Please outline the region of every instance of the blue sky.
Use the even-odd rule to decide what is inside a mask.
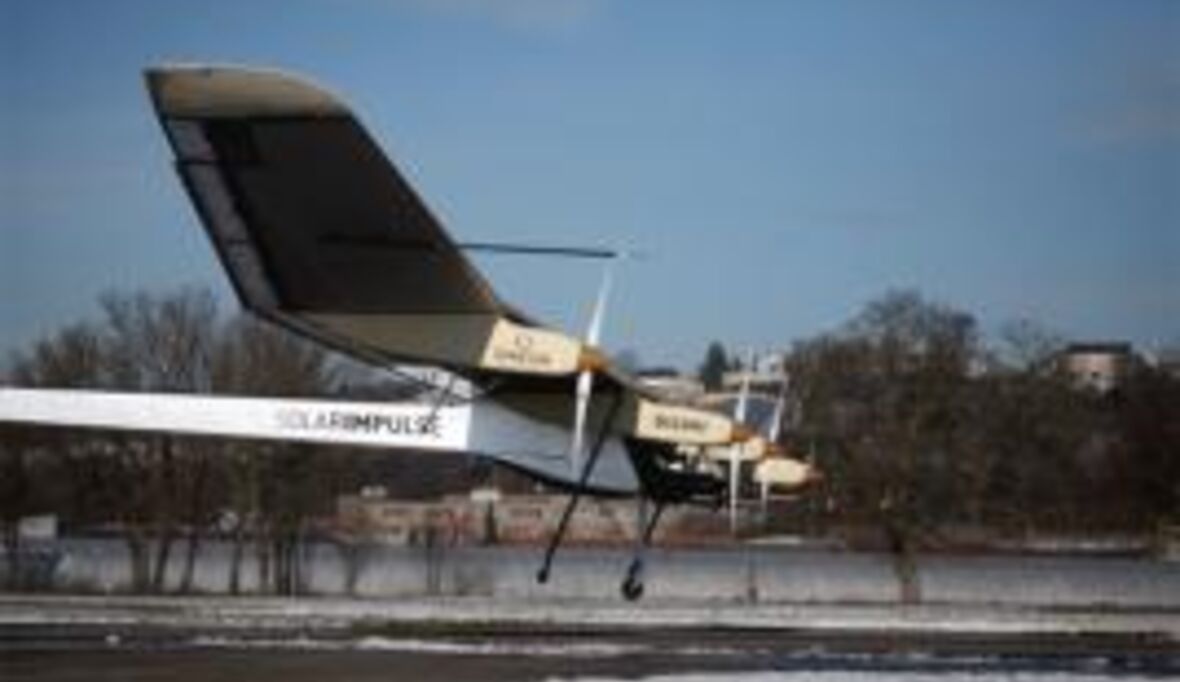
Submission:
[[[647,256],[620,268],[604,341],[610,349],[634,348],[647,363],[696,364],[711,338],[736,346],[776,347],[833,328],[889,288],[909,287],[978,315],[986,330],[1014,317],[1030,316],[1073,338],[1130,339],[1144,345],[1180,341],[1180,2],[875,2],[539,0],[38,1],[7,0],[0,9],[0,349],[12,348],[92,312],[101,290],[210,285],[233,307],[228,287],[173,171],[139,75],[144,66],[165,61],[229,62],[277,67],[309,75],[348,100],[458,239],[631,247]],[[501,257],[480,261],[504,297],[574,332],[584,325],[600,274],[597,265]]]

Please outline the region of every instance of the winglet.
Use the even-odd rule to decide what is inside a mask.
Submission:
[[[346,114],[347,110],[338,98],[323,88],[306,80],[275,70],[203,65],[169,65],[145,69],[145,79],[160,115],[172,117],[208,117],[331,116]]]

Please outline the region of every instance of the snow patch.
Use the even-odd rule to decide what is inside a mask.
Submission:
[[[648,646],[600,642],[594,643],[541,643],[471,642],[452,640],[401,639],[376,636],[349,640],[315,639],[300,637],[278,639],[272,638],[200,637],[190,640],[193,647],[232,649],[271,649],[337,651],[369,651],[440,654],[559,657],[564,658],[595,658],[623,656],[651,651]]]
[[[1159,677],[1081,674],[1073,672],[963,672],[947,673],[856,671],[775,671],[771,672],[749,672],[697,673],[656,676],[625,680],[618,678],[592,677],[550,677],[546,682],[906,682],[910,681],[953,682],[1148,682]]]

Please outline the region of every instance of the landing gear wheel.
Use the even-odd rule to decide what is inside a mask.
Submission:
[[[636,601],[642,597],[644,592],[643,573],[643,565],[641,561],[637,560],[632,562],[628,569],[627,574],[621,586],[621,592],[624,598],[628,601]]]
[[[547,583],[549,579],[549,570],[546,568],[541,568],[536,574],[536,579],[537,583],[543,585]]]
[[[643,596],[644,590],[644,584],[641,582],[628,577],[623,583],[621,587],[622,594],[625,599],[632,602],[639,600]]]

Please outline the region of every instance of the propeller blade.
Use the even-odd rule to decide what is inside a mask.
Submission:
[[[604,270],[603,277],[587,331],[585,339],[585,343],[592,346],[598,345],[605,316],[605,311],[612,284],[612,266],[609,261]]]
[[[578,376],[576,387],[574,423],[570,448],[570,457],[572,473],[575,478],[579,476],[582,462],[585,439],[585,429],[590,400],[592,394],[593,374],[590,370],[584,370]]]
[[[785,375],[783,379],[769,427],[768,436],[768,441],[773,444],[777,444],[780,436],[782,423],[785,413],[785,407],[788,388],[788,381]]]
[[[789,384],[789,380],[784,368],[781,384],[769,426],[767,435],[768,443],[772,446],[777,446],[781,432],[782,423],[785,415],[786,400]],[[767,517],[770,486],[769,481],[763,477],[760,487],[761,505],[764,524]]]
[[[585,440],[585,432],[588,412],[593,390],[593,370],[586,369],[579,373],[575,390],[575,412],[569,457],[573,476],[579,476],[582,463]],[[604,270],[603,277],[588,326],[584,341],[587,346],[597,346],[601,337],[607,303],[612,283],[612,261],[608,261]]]
[[[747,363],[743,369],[742,381],[737,403],[735,405],[734,414],[733,416],[736,422],[744,423],[747,414],[750,384],[750,377],[754,360],[754,353],[751,349],[747,356]]]
[[[739,487],[739,474],[740,470],[738,444],[732,444],[730,448],[730,482],[730,508],[729,512],[731,533],[736,535],[737,529],[737,518]],[[751,372],[754,362],[754,352],[751,348],[747,356],[747,362],[743,370],[742,382],[737,403],[735,405],[734,420],[739,423],[745,422],[748,405]]]

